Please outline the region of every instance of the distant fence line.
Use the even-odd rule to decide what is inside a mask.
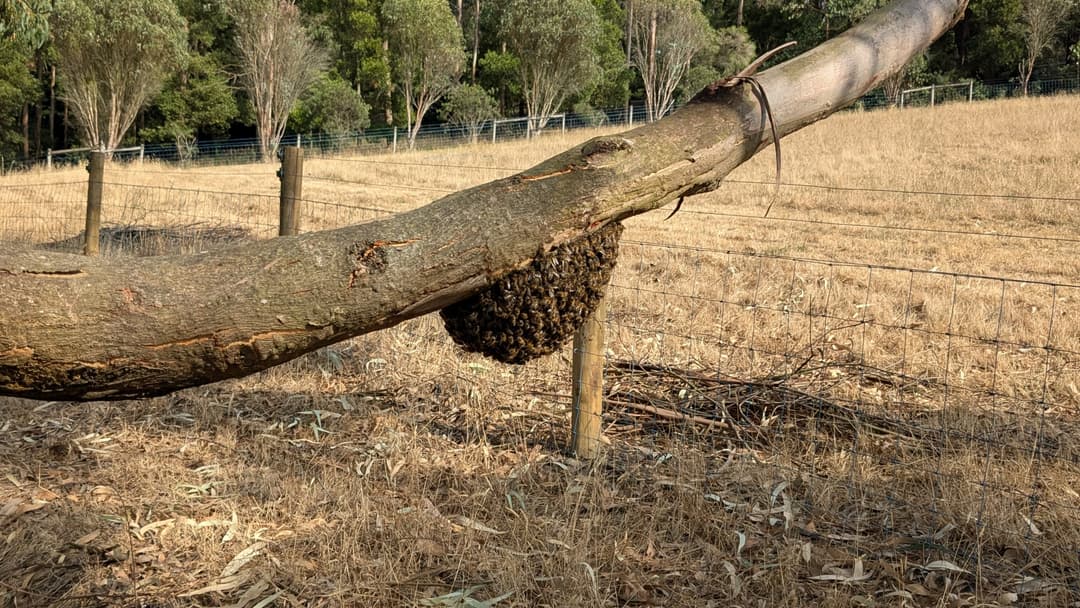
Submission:
[[[1023,97],[1022,84],[1018,82],[988,83],[970,80],[960,82],[939,84],[906,89],[892,98],[881,88],[863,97],[855,103],[855,107],[868,110],[886,107],[898,107],[902,108],[932,106],[949,102]],[[1033,97],[1051,95],[1080,93],[1080,78],[1034,81],[1029,84],[1028,96]]]
[[[900,91],[898,98],[897,105],[900,109],[905,107],[905,99],[918,93],[929,92],[929,104],[932,108],[936,105],[937,93],[939,90],[945,93],[951,93],[953,88],[967,89],[967,101],[973,101],[974,97],[974,87],[975,81],[970,80],[965,82],[940,85],[934,84],[927,86],[907,89]]]
[[[543,132],[564,131],[609,125],[630,127],[648,121],[644,105],[631,103],[624,108],[600,110],[587,114],[565,113],[544,117],[523,117],[488,120],[476,129],[466,125],[438,124],[422,125],[416,137],[414,149],[446,148],[475,142],[495,143],[529,138]],[[852,109],[868,110],[891,107],[912,108],[953,102],[1016,97],[1024,95],[1019,82],[993,83],[965,81],[907,89],[892,97],[879,89],[855,102]],[[237,138],[226,140],[208,140],[180,146],[174,143],[146,144],[112,151],[113,158],[118,160],[147,158],[164,162],[194,164],[237,164],[259,160],[260,147],[258,138]],[[316,133],[308,134],[291,133],[283,137],[282,145],[298,145],[311,153],[332,154],[346,151],[367,154],[391,154],[408,149],[406,129],[398,127],[381,127],[341,134]],[[49,150],[44,157],[0,166],[0,174],[9,168],[27,168],[43,164],[50,168],[55,164],[84,162],[91,150],[87,147],[67,150]],[[1029,96],[1037,96],[1080,92],[1080,78],[1036,81],[1029,84]],[[532,126],[545,118],[547,123],[544,129],[537,130]],[[57,157],[62,153],[66,153],[63,162]]]
[[[45,162],[47,168],[51,169],[55,158],[60,156],[81,154],[93,152],[95,149],[91,147],[80,147],[75,148],[56,150],[49,148],[46,153]],[[146,146],[145,144],[139,144],[141,145],[122,148],[106,149],[103,145],[100,149],[104,152],[111,155],[116,154],[133,153],[138,152],[138,159],[140,162],[144,159]]]

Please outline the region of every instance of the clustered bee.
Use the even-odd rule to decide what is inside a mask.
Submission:
[[[553,352],[566,342],[596,308],[610,279],[618,254],[618,241],[623,229],[621,223],[613,222],[583,237],[556,247],[535,259],[526,267],[510,272],[481,293],[443,309],[441,313],[447,331],[456,343],[471,352],[478,352],[502,362],[519,364]]]

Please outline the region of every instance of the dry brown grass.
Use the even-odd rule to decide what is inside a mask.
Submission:
[[[598,463],[578,462],[562,453],[568,434],[568,351],[516,368],[456,351],[433,316],[349,341],[259,375],[151,400],[87,404],[0,400],[0,605],[353,606],[452,605],[453,593],[500,606],[1069,606],[1080,600],[1080,426],[1080,222],[1077,202],[783,188],[766,220],[771,187],[733,181],[770,181],[769,154],[744,166],[716,193],[690,199],[670,222],[658,213],[630,220],[610,295],[607,448]],[[1080,197],[1080,98],[1065,97],[835,116],[784,141],[784,181],[857,188]],[[524,168],[586,137],[577,133],[532,143],[306,162],[305,198],[344,205],[309,204],[304,222],[311,229],[369,220],[508,173],[472,167]],[[105,221],[120,225],[243,226],[268,237],[276,220],[276,183],[271,166],[175,168],[109,167]],[[68,239],[80,230],[83,169],[10,176],[0,182],[1,234],[41,242]],[[711,426],[662,419],[651,406],[721,422]]]

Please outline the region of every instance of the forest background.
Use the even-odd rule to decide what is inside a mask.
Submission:
[[[496,117],[543,116],[566,110],[601,122],[604,110],[643,104],[650,119],[672,109],[710,81],[735,72],[758,54],[793,39],[799,46],[780,55],[779,61],[840,33],[881,4],[879,0],[0,0],[0,158],[40,159],[47,149],[174,143],[178,150],[208,139],[259,137],[263,155],[273,155],[285,132],[343,134],[381,126],[403,126],[411,142],[424,121],[476,125]],[[1080,79],[1080,3],[1075,0],[971,0],[962,22],[884,85],[889,100],[902,88],[973,79],[984,83],[1017,82],[1025,92],[1029,81]]]

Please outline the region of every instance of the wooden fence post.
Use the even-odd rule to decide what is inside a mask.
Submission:
[[[573,347],[572,422],[571,450],[578,458],[591,459],[597,456],[600,446],[602,414],[603,382],[603,370],[605,358],[605,323],[607,311],[606,297],[600,301],[595,310],[575,334]]]
[[[286,147],[283,154],[281,167],[279,171],[280,189],[279,236],[287,236],[299,234],[299,202],[302,197],[303,150],[298,147]]]
[[[107,152],[99,150],[90,152],[90,159],[88,169],[89,175],[84,236],[84,255],[93,256],[99,254],[99,248],[104,170]]]

